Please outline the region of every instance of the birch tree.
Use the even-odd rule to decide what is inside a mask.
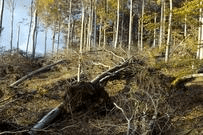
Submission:
[[[169,58],[170,44],[171,32],[171,28],[172,14],[172,0],[170,0],[170,10],[169,19],[168,32],[167,43],[166,48],[165,61],[167,63]]]
[[[0,25],[0,33],[1,35],[1,31],[3,27],[2,25],[3,23],[3,19],[4,5],[4,0],[1,0],[1,5],[0,18],[1,16]]]
[[[161,10],[160,23],[160,31],[159,35],[160,33],[159,38],[159,47],[160,49],[162,45],[163,35],[163,28],[164,22],[163,24],[164,20],[164,4],[165,0],[161,0]]]
[[[144,8],[145,4],[144,0],[142,2],[142,14],[141,18],[142,16],[141,21],[141,36],[140,39],[141,37],[140,41],[141,39],[140,46],[140,50],[143,51],[143,26],[144,12]]]
[[[72,0],[70,0],[69,5],[69,15],[68,28],[67,40],[67,44],[66,48],[68,49],[70,45],[70,27],[72,15]]]
[[[13,46],[13,34],[14,20],[14,16],[15,4],[15,0],[9,0],[8,3],[10,8],[11,14],[11,29],[10,34],[11,38],[10,39],[10,49],[12,52]]]
[[[131,48],[131,44],[132,30],[132,23],[133,19],[132,12],[132,4],[133,6],[132,0],[130,0],[130,15],[129,28],[129,39],[128,48],[129,52]]]
[[[35,17],[35,22],[33,27],[34,27],[33,29],[33,33],[32,37],[33,35],[32,39],[33,37],[32,42],[33,42],[32,45],[32,56],[34,59],[35,55],[36,48],[37,38],[37,28],[38,18],[37,14],[37,10],[36,8],[34,13]]]
[[[31,15],[30,19],[29,30],[27,39],[26,52],[26,57],[28,54],[29,40],[30,38],[32,25],[33,13],[32,14],[33,10],[33,0],[31,0],[30,11]]]
[[[202,59],[203,59],[203,14],[201,6],[202,6],[202,0],[200,3],[199,19],[200,24],[198,34],[198,45],[197,54],[197,58]]]
[[[119,6],[120,8],[119,0],[117,0],[117,21],[116,34],[114,46],[115,49],[117,46],[118,37],[119,25],[119,14],[120,10]]]

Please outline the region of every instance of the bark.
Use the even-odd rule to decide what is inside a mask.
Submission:
[[[10,87],[14,87],[14,86],[18,85],[27,79],[32,77],[34,75],[38,74],[38,73],[46,70],[51,68],[51,67],[61,63],[65,61],[66,60],[60,60],[52,64],[46,66],[38,69],[32,72],[27,75],[24,76],[15,82],[10,85]]]
[[[45,43],[44,56],[46,56],[47,48],[47,28],[45,31]]]
[[[170,11],[169,20],[168,33],[167,43],[166,48],[165,61],[167,63],[169,58],[170,46],[170,42],[171,38],[170,40],[171,36],[171,28],[172,14],[172,0],[170,0]]]
[[[58,26],[59,24],[58,28],[59,27],[58,33],[58,37],[57,50],[57,55],[59,51],[60,39],[60,26],[61,28],[60,24],[60,20]]]
[[[157,21],[156,23],[157,15],[155,12],[154,21],[155,26],[154,31],[154,35],[153,39],[154,37],[153,42],[153,46],[155,49],[156,45],[156,25]]]
[[[187,83],[187,82],[191,81],[195,78],[199,77],[203,77],[203,74],[201,73],[199,74],[194,74],[188,75],[178,78],[177,78],[172,82],[172,86],[178,87],[177,86],[179,85]]]
[[[38,133],[36,131],[41,129],[48,125],[50,123],[61,113],[61,108],[60,110],[61,103],[60,105],[53,109],[40,120],[34,127],[30,129],[29,133],[30,135],[34,135]]]
[[[32,39],[33,43],[32,54],[33,59],[35,56],[36,47],[37,39],[37,33],[38,35],[37,31],[37,27],[38,19],[37,14],[37,10],[35,10],[35,20],[33,32],[33,41]]]
[[[31,2],[31,18],[29,26],[29,30],[27,42],[26,49],[26,57],[28,54],[28,50],[30,37],[31,33],[32,24],[33,12],[32,14],[33,10],[33,2],[34,4],[33,0]]]
[[[69,49],[70,43],[70,27],[72,15],[72,0],[70,0],[69,6],[70,4],[69,11],[69,17],[68,30],[68,34],[67,37],[68,35],[67,40],[67,44],[66,48]]]
[[[0,25],[0,35],[3,27],[2,23],[3,25],[3,19],[4,5],[4,0],[2,0],[1,5],[2,5],[1,9],[1,13],[0,18],[1,16]]]
[[[119,6],[120,8],[119,0],[117,0],[117,20],[116,33],[115,41],[114,48],[118,47],[117,46],[118,37],[119,25],[119,13],[120,11]]]
[[[55,32],[56,34],[55,30],[56,32],[56,27],[54,23],[54,28],[52,38],[52,56],[54,54],[55,50]]]
[[[83,33],[84,29],[83,31],[84,27],[84,6],[82,1],[82,15],[81,20],[82,18],[81,27],[81,31],[80,35],[81,33],[80,38],[80,53],[82,53],[83,45]]]
[[[140,36],[141,40],[140,45],[140,50],[143,51],[143,23],[144,19],[143,21],[144,17],[144,7],[145,5],[144,0],[143,0],[142,5],[142,13],[141,26],[141,38]]]
[[[102,34],[102,20],[101,18],[100,23],[99,36],[99,48],[101,48],[101,44]]]
[[[14,0],[12,0],[12,4],[11,7],[12,5],[11,10],[12,13],[11,18],[11,34],[10,45],[10,49],[12,52],[13,46],[13,35],[14,21],[14,8],[15,10],[14,3],[15,5]]]
[[[19,50],[19,44],[20,32],[20,24],[18,28],[18,34],[17,32],[18,37],[17,42],[17,53]]]
[[[159,47],[160,49],[162,45],[163,35],[163,22],[164,18],[163,20],[164,16],[163,13],[164,15],[164,0],[161,0],[161,11],[160,24],[160,31],[159,35],[160,33],[159,38]]]
[[[202,7],[200,10],[200,29],[199,33],[200,31],[199,36],[200,37],[199,40],[200,40],[199,43],[199,58],[200,60],[203,59],[203,16]],[[202,2],[200,2],[200,5],[202,5]]]
[[[131,46],[131,41],[132,27],[132,23],[133,19],[132,12],[132,3],[133,5],[132,0],[130,0],[130,15],[129,28],[129,38],[128,49],[130,52]]]
[[[97,9],[97,0],[95,0],[94,3],[94,47],[96,47],[96,42],[97,38],[96,34],[97,28],[97,11],[96,13]]]

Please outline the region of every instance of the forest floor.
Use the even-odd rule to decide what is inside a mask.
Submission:
[[[111,98],[114,103],[121,107],[125,112],[125,114],[129,120],[132,115],[130,130],[126,128],[128,127],[127,121],[122,111],[115,107],[110,112],[100,115],[95,109],[90,112],[64,113],[52,123],[48,126],[40,131],[39,134],[68,134],[72,135],[85,134],[124,134],[128,131],[132,134],[163,134],[198,135],[203,134],[203,78],[197,78],[187,83],[182,88],[173,88],[170,86],[172,81],[181,74],[186,74],[195,72],[183,64],[181,66],[168,68],[166,65],[161,65],[155,66],[151,59],[141,56],[134,56],[148,64],[136,66],[138,74],[131,78],[134,81],[124,80],[117,80],[109,81],[105,87],[105,90]],[[51,110],[63,102],[63,97],[67,88],[76,83],[77,83],[77,76],[79,59],[78,58],[79,54],[73,51],[50,57],[45,58],[29,59],[17,53],[13,54],[5,54],[0,57],[0,130],[0,134],[28,134],[29,130],[46,114]],[[116,52],[107,51],[95,51],[84,53],[81,59],[81,73],[82,71],[81,81],[90,81],[98,75],[112,67],[117,65],[124,61],[128,56],[124,51],[120,50]],[[35,75],[13,88],[9,87],[9,85],[31,72],[49,64],[53,63],[61,59],[66,59],[63,63],[57,65],[48,70]],[[151,132],[146,132],[148,130],[147,124],[153,115],[155,109],[157,111],[156,124],[156,131]],[[137,90],[147,91],[146,94]],[[147,120],[144,122],[146,113]],[[188,72],[181,73],[183,70]],[[142,79],[135,79],[139,77]],[[151,98],[146,98],[148,96]]]

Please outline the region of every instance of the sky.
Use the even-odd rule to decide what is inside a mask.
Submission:
[[[21,50],[26,50],[28,36],[30,20],[31,19],[30,14],[30,8],[31,0],[13,0],[15,1],[14,18],[14,27],[13,44],[13,48],[16,48],[17,46],[18,29],[20,28],[20,32],[19,47]],[[6,50],[10,48],[11,30],[11,9],[9,5],[9,1],[11,0],[5,0],[4,12],[3,17],[3,24],[2,24],[4,29],[1,34],[0,41],[0,47],[4,46],[6,49]],[[41,23],[39,23],[38,33],[38,37],[37,42],[36,52],[39,53],[43,54],[44,53],[45,37],[45,32],[43,27]],[[49,27],[47,35],[47,51],[50,52],[52,47],[52,31]],[[32,51],[31,42],[32,44],[32,33],[31,36],[29,44],[29,51]],[[64,45],[62,37],[61,35],[60,42],[60,48]],[[58,38],[56,34],[56,39]],[[1,4],[0,6],[1,8]]]

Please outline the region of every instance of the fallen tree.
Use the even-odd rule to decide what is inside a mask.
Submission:
[[[27,75],[24,76],[15,82],[10,85],[10,87],[16,87],[14,86],[18,85],[27,79],[32,77],[32,76],[37,74],[41,72],[51,68],[52,67],[65,61],[66,60],[60,60],[52,64],[46,66],[38,69],[32,72]]]
[[[83,108],[82,110],[95,110],[104,109],[103,107],[107,105],[108,103],[109,109],[111,108],[113,104],[110,100],[110,99],[103,86],[106,84],[109,79],[119,79],[118,76],[120,76],[124,69],[124,67],[126,67],[134,62],[134,57],[131,57],[123,63],[112,68],[102,73],[95,78],[90,82],[80,82],[77,84],[70,87],[66,91],[64,98],[64,102],[52,110],[40,120],[37,124],[32,127],[29,133],[29,134],[33,135],[37,133],[37,130],[39,130],[43,128],[53,121],[64,109],[67,113],[71,113],[80,109]],[[105,110],[104,110],[102,111],[107,111]],[[88,99],[93,99],[91,100]]]

